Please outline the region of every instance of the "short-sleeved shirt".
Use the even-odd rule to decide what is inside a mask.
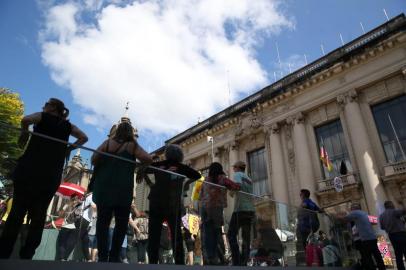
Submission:
[[[234,211],[254,211],[253,198],[253,197],[246,194],[242,194],[241,192],[237,192],[236,194],[235,205]],[[253,188],[252,181],[245,173],[241,172],[236,172],[233,178],[234,182],[240,185],[240,191],[252,194],[253,192]]]
[[[376,234],[369,220],[368,215],[367,213],[361,210],[353,210],[344,218],[349,221],[354,221],[356,227],[358,231],[361,241],[374,240],[376,239]]]
[[[91,222],[92,216],[92,212],[93,212],[91,208],[91,204],[93,203],[92,198],[92,194],[91,194],[89,195],[88,195],[83,203],[83,215],[82,215],[84,219],[85,219],[89,222]]]
[[[402,220],[402,216],[406,215],[406,210],[387,209],[380,215],[379,220],[381,228],[387,232],[387,233],[406,232],[406,229],[404,221]]]
[[[96,235],[96,231],[97,215],[95,214],[93,214],[91,219],[89,232],[87,233],[90,235]]]

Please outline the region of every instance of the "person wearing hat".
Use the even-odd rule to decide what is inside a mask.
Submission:
[[[234,266],[239,265],[246,266],[249,257],[250,249],[251,226],[255,215],[254,210],[253,197],[245,193],[253,194],[253,188],[252,181],[245,172],[246,164],[242,161],[237,161],[233,166],[234,176],[233,181],[240,186],[240,192],[236,193],[234,212],[233,212],[229,226],[228,235],[232,256],[232,262]],[[242,230],[242,251],[240,255],[240,249],[238,243],[237,236],[240,229]]]

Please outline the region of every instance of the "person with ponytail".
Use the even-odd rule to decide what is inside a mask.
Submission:
[[[26,213],[30,219],[27,238],[19,253],[20,259],[32,259],[36,249],[40,244],[45,221],[47,208],[57,189],[60,185],[66,153],[68,149],[66,144],[38,136],[32,135],[23,154],[19,159],[16,167],[12,175],[14,183],[14,192],[12,208],[0,238],[0,259],[6,259],[10,257]],[[64,141],[68,141],[70,135],[77,139],[74,143],[75,147],[84,144],[88,139],[85,133],[67,120],[69,113],[63,102],[55,98],[51,98],[44,105],[41,112],[34,113],[26,116],[21,120],[21,127],[22,131],[18,141],[21,148],[25,147],[30,135],[28,131],[29,126],[33,125],[33,131],[45,135]]]

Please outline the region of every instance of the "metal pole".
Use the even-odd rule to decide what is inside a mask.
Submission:
[[[214,138],[212,138],[211,142],[211,146],[212,158],[212,162],[214,162]]]
[[[399,147],[402,154],[403,160],[406,160],[406,156],[402,146],[399,139],[393,123],[391,118],[389,114],[388,113],[388,118],[390,123],[395,136],[397,142]]]
[[[18,130],[22,132],[26,132],[33,135],[54,141],[65,144],[69,146],[73,146],[77,148],[82,149],[96,153],[102,155],[118,159],[124,161],[139,165],[140,163],[133,160],[105,152],[99,151],[98,150],[83,146],[84,145],[76,145],[67,141],[62,140],[50,136],[35,132],[31,131],[26,131],[16,127],[12,126],[7,123],[0,121],[0,126],[6,126],[15,130]],[[149,166],[149,168],[171,174],[181,177],[187,177],[185,176],[177,173],[152,166]]]

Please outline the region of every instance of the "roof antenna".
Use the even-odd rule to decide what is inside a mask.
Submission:
[[[385,9],[383,9],[383,11],[388,22],[390,20],[388,15]]]
[[[228,87],[229,101],[229,106],[231,106],[231,94],[230,81],[229,74],[229,70],[227,70],[227,81]]]
[[[342,45],[343,47],[344,45],[344,41],[341,33],[339,33],[340,38]]]
[[[127,119],[129,117],[128,113],[129,109],[129,101],[127,101],[126,104],[125,109],[125,113],[124,115]]]
[[[306,66],[308,64],[307,57],[305,53],[304,55]]]
[[[321,50],[324,57],[325,54],[324,47],[322,43],[321,45]]]
[[[361,28],[363,32],[364,35],[366,33],[363,25],[361,21],[360,23]]]
[[[282,66],[280,56],[279,50],[277,42],[275,42],[277,53],[278,61],[281,74],[281,77],[283,77]]]

